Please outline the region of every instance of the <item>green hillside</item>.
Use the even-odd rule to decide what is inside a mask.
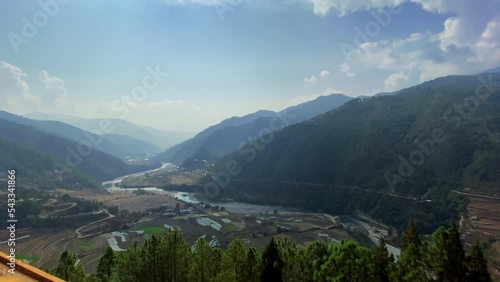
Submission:
[[[475,91],[484,79],[499,81],[500,73],[492,76],[453,76],[441,78],[401,91],[396,95],[354,100],[337,109],[319,116],[309,121],[291,126],[271,136],[272,142],[266,144],[258,140],[244,147],[217,163],[214,172],[226,171],[229,162],[236,161],[243,170],[232,178],[230,187],[253,196],[252,200],[294,205],[336,213],[343,213],[361,210],[391,224],[401,227],[405,225],[409,217],[416,217],[417,224],[424,225],[424,230],[428,230],[445,221],[464,206],[448,191],[468,187],[489,187],[500,180],[500,89],[489,92],[484,86],[478,95]],[[416,200],[425,194],[425,200]]]
[[[216,125],[208,128],[201,132],[191,139],[170,148],[157,156],[156,159],[160,161],[166,161],[181,165],[188,168],[194,169],[205,165],[204,160],[211,163],[236,150],[244,144],[257,137],[272,131],[279,130],[289,125],[304,121],[338,107],[351,100],[353,98],[340,94],[333,94],[328,96],[321,96],[314,100],[310,101],[285,109],[280,112],[274,112],[262,110],[242,117],[234,117],[227,119]]]
[[[51,189],[64,187],[67,188],[76,188],[83,187],[98,188],[99,184],[85,175],[77,169],[68,170],[59,165],[65,163],[60,160],[40,153],[26,146],[17,144],[0,137],[0,171],[4,173],[12,169],[16,170],[17,182],[17,187],[27,187],[45,189]]]
[[[65,165],[71,167],[76,168],[96,180],[104,181],[120,176],[139,171],[148,169],[153,167],[153,165],[132,166],[113,156],[107,154],[85,145],[92,143],[83,141],[78,143],[59,137],[55,135],[43,132],[31,127],[5,120],[0,119],[0,137],[22,146],[27,147],[39,153],[57,158]]]

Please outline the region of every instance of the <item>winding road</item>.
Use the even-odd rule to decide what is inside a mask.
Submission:
[[[80,231],[85,228],[94,224],[111,219],[111,218],[115,217],[114,215],[110,214],[108,210],[106,209],[105,209],[100,213],[104,212],[108,214],[108,217],[103,219],[98,220],[85,225],[76,229],[75,231],[78,239],[82,239],[87,237],[92,236],[99,233],[88,234],[83,236],[82,235]]]

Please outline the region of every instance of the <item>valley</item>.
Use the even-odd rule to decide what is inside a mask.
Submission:
[[[484,254],[489,272],[495,279],[499,278],[500,245],[499,146],[500,118],[498,108],[499,91],[489,93],[480,110],[471,112],[469,118],[449,120],[442,116],[451,106],[468,100],[480,76],[449,76],[398,91],[398,95],[352,98],[339,94],[322,97],[278,112],[260,111],[241,117],[229,118],[161,152],[159,144],[129,136],[109,135],[101,136],[61,123],[35,121],[0,111],[0,169],[16,168],[20,188],[16,197],[19,223],[18,232],[18,259],[43,269],[56,269],[60,253],[71,252],[76,265],[87,273],[95,273],[103,252],[110,252],[120,257],[133,256],[137,246],[144,248],[157,243],[158,238],[182,237],[189,246],[206,243],[214,253],[224,252],[232,242],[241,242],[246,249],[265,254],[274,238],[281,244],[294,243],[298,251],[327,245],[337,249],[343,244],[357,244],[365,253],[380,252],[379,246],[385,246],[383,257],[393,257],[403,273],[409,250],[403,239],[408,226],[416,241],[423,240],[422,252],[436,253],[432,246],[454,238],[457,249],[473,253],[477,260]],[[89,138],[103,142],[83,153],[82,145]],[[440,142],[420,142],[437,128]],[[0,191],[0,207],[7,209],[8,194]],[[10,247],[3,240],[0,250],[7,252]],[[6,214],[0,214],[0,224],[6,224]],[[0,175],[0,184],[8,183],[4,175]],[[0,238],[10,234],[5,229],[0,232]],[[489,78],[500,78],[498,72]]]
[[[102,184],[108,189],[108,193],[96,193],[91,190],[56,190],[54,195],[63,195],[68,202],[50,198],[45,203],[39,218],[59,218],[70,217],[80,223],[74,229],[64,228],[31,228],[23,227],[18,231],[19,241],[19,251],[24,261],[44,269],[55,268],[59,254],[65,250],[70,250],[77,255],[79,262],[87,273],[95,272],[100,256],[109,245],[117,252],[127,250],[135,239],[142,243],[154,234],[162,234],[171,229],[182,232],[189,244],[193,244],[198,238],[204,238],[213,246],[224,247],[237,237],[247,246],[262,250],[271,237],[280,238],[286,237],[306,247],[314,241],[337,242],[343,239],[351,239],[360,240],[370,246],[375,247],[380,236],[391,242],[396,240],[396,232],[392,229],[372,221],[361,215],[339,216],[311,212],[279,206],[259,205],[229,201],[208,203],[196,199],[196,195],[190,192],[166,191],[153,187],[145,188],[120,188],[121,182],[130,179],[140,178],[146,175],[170,174],[174,180],[187,174],[176,172],[179,167],[166,163],[162,168],[120,177]],[[64,214],[77,205],[69,199],[74,199],[102,203],[103,206],[92,212],[69,215]],[[81,217],[88,214],[96,216],[93,221],[82,222]],[[0,242],[0,251],[7,251],[8,247],[5,242]],[[111,214],[104,207],[110,210],[116,206],[120,213]],[[391,246],[391,252],[398,256],[400,250]],[[7,231],[0,231],[0,237],[6,237]]]

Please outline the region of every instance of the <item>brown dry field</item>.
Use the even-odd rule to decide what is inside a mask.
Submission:
[[[192,185],[199,184],[200,179],[204,177],[197,172],[167,173],[162,173],[161,172],[147,175],[135,176],[131,177],[127,177],[123,179],[122,184],[126,187],[160,187],[166,185],[181,185],[185,184],[188,185]]]
[[[117,206],[121,210],[127,210],[131,212],[143,211],[147,209],[152,209],[160,207],[164,204],[171,206],[174,206],[178,203],[182,204],[182,202],[176,200],[170,196],[163,194],[148,191],[146,195],[136,195],[128,191],[114,191],[109,194],[95,194],[90,192],[80,191],[59,190],[59,192],[75,197],[82,197],[87,200],[93,200],[104,203],[105,205],[112,206]]]
[[[490,246],[485,250],[485,254],[488,260],[490,272],[496,281],[500,281],[500,200],[468,196],[470,202],[468,206],[468,217],[465,222],[465,230],[462,231],[463,240],[466,248],[478,241],[483,244],[487,244]],[[477,217],[477,220],[473,220],[473,217]]]
[[[182,184],[191,185],[197,184],[199,180],[196,178],[191,177],[187,176],[175,175],[168,177],[168,179],[170,184],[179,185],[184,185]]]

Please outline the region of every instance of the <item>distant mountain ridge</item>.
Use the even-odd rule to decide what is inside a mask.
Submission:
[[[44,132],[33,127],[14,122],[4,119],[0,119],[0,137],[8,141],[6,142],[12,142],[24,148],[28,148],[35,151],[39,154],[47,155],[51,157],[59,160],[59,166],[73,167],[80,171],[84,172],[93,179],[101,181],[110,180],[116,177],[152,168],[155,164],[136,166],[128,165],[120,159],[87,146],[83,143],[77,143],[68,139],[60,137],[54,134]]]
[[[339,94],[333,94],[328,96],[321,96],[314,100],[288,108],[282,111],[278,112],[263,110],[241,117],[234,117],[227,119],[216,125],[209,127],[192,138],[168,149],[156,157],[156,160],[161,161],[170,162],[192,168],[196,168],[204,164],[203,160],[213,162],[234,151],[252,139],[270,132],[272,120],[280,116],[286,116],[287,120],[286,126],[304,121],[340,106],[354,98]]]
[[[112,124],[113,132],[108,134],[123,135],[155,145],[163,150],[181,142],[193,136],[193,133],[187,132],[165,131],[145,126],[137,125],[122,119],[89,119],[81,118],[76,116],[51,114],[34,113],[26,116],[26,117],[38,120],[54,120],[63,122],[84,130],[95,133],[99,131],[100,125],[103,122]]]
[[[494,73],[500,73],[500,66],[498,66],[498,67],[490,69],[483,71],[480,73],[478,74]]]
[[[68,124],[58,121],[36,120],[26,118],[6,112],[0,110],[0,118],[28,126],[31,126],[45,132],[49,133],[77,142],[90,142],[92,146],[96,149],[119,158],[123,159],[127,157],[131,157],[143,155],[159,153],[161,150],[158,146],[144,141],[139,140],[129,136],[114,134],[109,134],[97,135]]]

